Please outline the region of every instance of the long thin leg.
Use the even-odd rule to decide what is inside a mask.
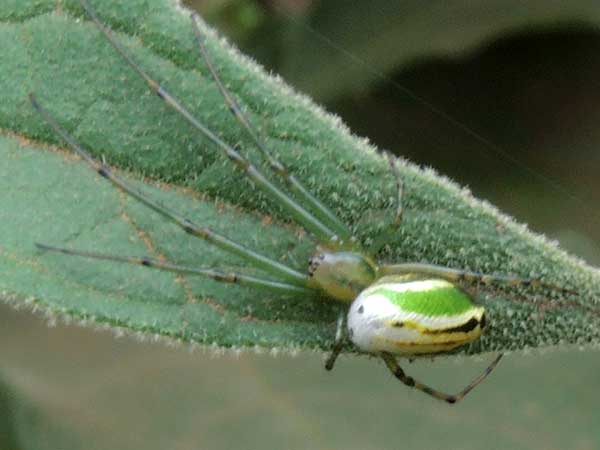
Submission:
[[[547,283],[538,278],[522,278],[514,276],[498,275],[487,274],[456,269],[431,264],[421,263],[400,263],[402,264],[384,265],[380,266],[380,273],[383,277],[385,275],[406,274],[413,273],[430,275],[435,276],[451,281],[481,282],[485,284],[500,284],[512,286],[523,286],[540,287],[564,293],[568,293],[572,294],[577,292],[570,289]]]
[[[335,243],[337,239],[336,233],[320,221],[293,199],[267,179],[253,164],[231,146],[226,143],[207,127],[199,121],[177,100],[172,96],[156,81],[149,76],[129,55],[118,41],[112,35],[111,31],[102,24],[94,11],[86,0],[80,0],[87,14],[115,49],[123,58],[146,82],[150,89],[156,93],[165,103],[177,112],[189,123],[211,141],[241,170],[258,186],[284,209],[300,224],[316,236],[319,241],[326,243]]]
[[[345,327],[346,311],[341,311],[338,317],[337,322],[335,341],[334,342],[331,353],[327,359],[325,365],[325,369],[329,371],[333,369],[335,362],[341,351],[343,347],[345,340],[345,332],[344,334]]]
[[[309,288],[298,286],[283,282],[275,281],[234,272],[226,272],[212,268],[197,268],[168,263],[164,263],[152,258],[144,257],[134,257],[114,255],[56,247],[38,243],[34,244],[41,250],[61,253],[74,256],[78,256],[102,260],[106,260],[148,267],[160,270],[193,275],[199,275],[220,282],[238,284],[246,286],[255,287],[266,289],[279,293],[290,294],[314,294],[315,291]]]
[[[391,169],[394,174],[396,181],[397,196],[396,203],[396,210],[393,222],[389,224],[384,231],[380,233],[378,237],[375,238],[373,243],[369,248],[369,253],[373,255],[377,254],[386,243],[390,235],[395,232],[401,226],[403,211],[403,195],[404,185],[398,168],[395,161],[395,157],[389,153],[385,153]]]
[[[307,286],[310,280],[308,276],[243,246],[221,235],[206,227],[201,227],[196,225],[188,219],[172,211],[148,197],[111,172],[107,166],[97,161],[75,141],[37,101],[31,93],[30,99],[33,106],[49,124],[90,167],[100,175],[131,196],[176,224],[189,234],[201,238],[214,245],[224,250],[237,255],[252,263],[257,267],[284,279],[290,283],[299,286]]]
[[[440,400],[453,404],[461,400],[488,376],[496,366],[504,354],[498,355],[486,369],[477,377],[473,380],[459,393],[454,395],[445,393],[430,387],[422,383],[407,375],[398,364],[396,358],[392,355],[388,353],[382,353],[381,356],[389,370],[393,373],[394,376],[407,386],[412,387]]]
[[[395,176],[396,182],[397,193],[396,210],[395,216],[392,225],[394,229],[398,229],[401,225],[403,210],[403,190],[404,184],[399,170],[396,164],[395,158],[392,154],[387,154],[388,161],[393,172]]]
[[[198,26],[198,16],[195,12],[191,14],[193,27],[197,39],[199,51],[208,68],[210,73],[227,104],[230,111],[241,125],[263,155],[267,161],[271,169],[284,180],[286,184],[304,203],[319,220],[334,230],[342,241],[350,241],[354,240],[351,232],[345,224],[319,200],[309,192],[293,174],[268,150],[265,142],[252,125],[235,98],[227,89],[220,78],[218,72],[208,51],[205,44],[205,37]]]

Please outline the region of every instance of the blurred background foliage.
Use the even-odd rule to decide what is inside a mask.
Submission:
[[[562,247],[594,264],[600,265],[600,85],[600,2],[579,0],[566,2],[492,0],[484,2],[419,0],[355,2],[336,0],[197,0],[195,6],[205,18],[245,52],[344,119],[355,133],[415,162],[434,167],[536,230],[560,241]],[[0,446],[9,449],[135,449],[326,448],[367,449],[385,448],[600,449],[600,357],[594,351],[509,356],[489,379],[462,404],[451,408],[397,384],[380,365],[365,358],[343,358],[332,375],[322,371],[320,355],[304,354],[297,358],[248,355],[210,359],[207,354],[140,343],[66,325],[49,328],[38,318],[3,306],[0,318],[2,369],[7,384],[0,383]],[[480,360],[460,359],[411,365],[408,371],[450,392],[459,388],[486,362]]]

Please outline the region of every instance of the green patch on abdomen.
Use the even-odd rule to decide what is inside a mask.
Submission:
[[[464,313],[474,307],[471,298],[458,288],[448,282],[440,280],[422,280],[424,281],[400,283],[398,287],[402,290],[395,290],[386,286],[381,286],[373,290],[369,295],[382,295],[395,305],[407,312],[413,312],[429,316],[450,316]]]

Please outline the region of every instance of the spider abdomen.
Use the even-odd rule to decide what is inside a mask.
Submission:
[[[348,332],[351,340],[360,350],[371,353],[387,352],[392,354],[415,355],[448,351],[477,339],[485,326],[485,311],[483,307],[474,304],[471,298],[457,286],[446,280],[434,278],[417,278],[409,276],[389,276],[382,278],[361,293],[352,304],[348,313]]]

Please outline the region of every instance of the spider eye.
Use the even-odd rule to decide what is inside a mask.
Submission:
[[[308,270],[309,276],[313,276],[316,271],[321,263],[322,263],[325,257],[323,253],[312,256],[309,260],[309,265]]]

